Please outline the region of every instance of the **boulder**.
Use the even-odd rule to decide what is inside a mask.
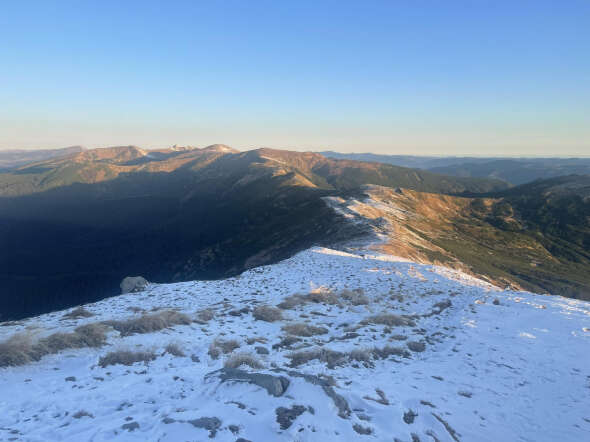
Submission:
[[[120,285],[122,295],[123,294],[128,293],[132,293],[144,291],[147,287],[149,283],[144,277],[138,276],[132,277],[130,276],[123,279]]]

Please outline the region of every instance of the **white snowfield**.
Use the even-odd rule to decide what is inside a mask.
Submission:
[[[590,441],[590,304],[565,298],[499,290],[482,281],[448,269],[405,262],[367,252],[349,253],[314,247],[278,264],[252,269],[235,278],[149,286],[146,291],[118,296],[85,306],[94,316],[75,320],[62,318],[65,312],[56,312],[0,327],[0,341],[22,331],[42,337],[58,331],[67,332],[80,325],[107,320],[128,319],[159,309],[174,309],[196,318],[196,312],[209,308],[215,315],[212,319],[124,337],[111,328],[106,346],[66,350],[26,365],[0,368],[0,440],[37,441],[128,441],[345,441]],[[338,303],[303,302],[283,310],[283,319],[272,322],[254,319],[253,309],[265,305],[275,306],[294,293],[336,294]],[[263,368],[256,369],[243,365],[236,370],[220,371],[232,352],[213,359],[208,350],[215,338],[237,340],[240,346],[233,353],[248,352],[255,356]],[[99,357],[121,349],[154,351],[156,358],[150,362],[100,367]],[[286,339],[289,333],[281,327],[301,322],[325,329],[312,336]],[[394,314],[404,325],[385,325],[371,315]],[[341,294],[344,289],[363,289],[356,302]],[[186,356],[174,356],[163,349],[173,342]],[[265,374],[258,383],[246,381],[250,373]],[[291,354],[307,351],[307,358],[292,359]],[[259,386],[270,380],[271,388]]]

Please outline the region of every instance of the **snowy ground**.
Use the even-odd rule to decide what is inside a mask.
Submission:
[[[63,311],[0,327],[0,342],[18,332],[32,333],[40,337],[90,322],[137,317],[154,309],[177,309],[194,317],[196,312],[209,307],[216,314],[209,322],[178,325],[162,331],[123,337],[111,330],[107,346],[97,349],[67,350],[24,366],[0,368],[0,440],[49,441],[123,440],[152,441],[216,440],[225,441],[317,440],[486,441],[590,441],[590,304],[569,299],[499,290],[483,282],[451,270],[399,261],[391,257],[313,248],[275,265],[257,268],[227,280],[150,286],[145,292],[124,295],[85,306],[95,316],[77,320],[63,319]],[[233,351],[254,353],[264,366],[260,371],[242,366],[242,370],[285,377],[290,382],[285,392],[275,397],[256,384],[220,380],[218,371],[231,354],[214,359],[207,353],[214,338],[237,339],[241,347]],[[284,319],[272,323],[254,319],[252,309],[261,305],[276,305],[293,293],[326,292],[339,293],[344,289],[363,289],[370,303],[355,305],[342,297],[339,304],[306,303],[283,311]],[[425,350],[361,361],[341,359],[333,369],[319,359],[291,367],[290,353],[322,347],[346,355],[353,351],[393,346],[408,351],[408,342],[425,343]],[[153,362],[99,367],[98,357],[117,349],[152,349],[158,356]],[[298,321],[325,328],[327,332],[292,342],[290,348],[276,346],[288,334],[280,328]],[[415,325],[391,326],[361,323],[366,317],[387,312],[411,318]],[[163,350],[168,343],[176,343],[187,356],[173,356]],[[332,377],[333,387],[319,385]],[[452,305],[438,313],[447,299]]]

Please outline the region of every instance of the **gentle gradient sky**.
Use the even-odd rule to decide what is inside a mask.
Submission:
[[[89,147],[134,144],[147,147],[225,143],[240,149],[264,146],[302,150],[323,150],[415,154],[535,155],[590,155],[590,0],[432,1],[163,1],[3,1],[0,12],[0,148],[60,147],[80,144]]]

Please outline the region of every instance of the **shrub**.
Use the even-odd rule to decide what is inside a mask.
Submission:
[[[242,352],[233,354],[225,361],[224,366],[226,368],[238,368],[243,365],[246,365],[253,369],[259,369],[263,368],[263,364],[253,355],[249,353]]]
[[[297,336],[310,337],[316,335],[320,335],[328,333],[328,329],[321,327],[310,325],[303,323],[296,323],[292,324],[288,324],[282,327],[282,330],[289,334]]]
[[[282,319],[282,311],[278,308],[271,306],[266,305],[256,306],[253,311],[253,315],[256,320],[260,320],[268,322],[274,322]]]
[[[120,332],[121,336],[127,336],[135,334],[143,334],[158,331],[176,325],[188,325],[193,321],[185,314],[171,310],[165,310],[155,313],[149,314],[145,314],[140,317],[122,321],[105,321],[104,323],[112,327],[116,330]]]
[[[138,362],[143,362],[147,363],[156,359],[156,355],[150,351],[141,351],[117,350],[119,351],[110,352],[104,356],[100,357],[98,364],[103,368],[108,367],[106,366],[120,364],[128,366]]]
[[[80,306],[63,315],[62,319],[74,319],[85,318],[89,317],[94,316],[94,314],[84,308],[85,307]]]

